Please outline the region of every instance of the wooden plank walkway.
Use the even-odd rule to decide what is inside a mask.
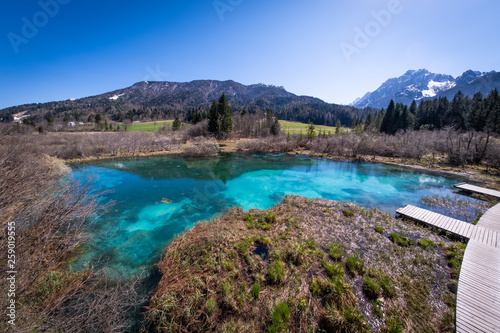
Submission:
[[[399,214],[426,224],[448,231],[465,238],[469,239],[464,255],[458,283],[456,310],[456,333],[481,333],[500,333],[500,203],[486,212],[479,220],[476,226],[465,222],[410,205],[396,210]],[[468,185],[466,190],[500,197],[500,192],[481,188],[466,184],[458,184],[454,186],[462,189],[462,185]]]
[[[500,204],[498,204],[491,208],[485,213],[483,215],[478,222],[477,225],[488,229],[496,231],[500,233]]]
[[[495,248],[480,242],[474,240],[470,240],[466,248],[459,277],[457,296],[456,319],[456,333],[469,332],[500,332],[500,248]]]
[[[460,183],[453,186],[456,188],[470,192],[473,192],[487,195],[492,196],[498,198],[500,198],[500,191],[493,190],[473,185],[465,183]]]
[[[453,218],[411,205],[408,205],[403,208],[398,209],[396,212],[405,217],[440,229],[454,234],[464,238],[474,240],[479,242],[496,248],[500,248],[500,231],[493,230],[480,225],[481,219],[476,226],[466,222],[459,220]]]

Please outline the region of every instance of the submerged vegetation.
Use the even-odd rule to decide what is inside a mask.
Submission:
[[[441,211],[445,215],[450,215],[454,214],[458,218],[464,221],[469,222],[473,222],[484,213],[490,208],[490,203],[483,201],[474,201],[464,200],[456,198],[446,197],[430,196],[426,196],[421,199],[422,203],[428,206],[432,207]]]
[[[441,238],[424,228],[394,218],[375,209],[366,210],[355,205],[325,200],[315,200],[287,196],[281,204],[267,211],[234,209],[219,218],[201,223],[178,237],[168,246],[165,254],[158,266],[163,276],[151,301],[142,330],[157,332],[200,331],[245,332],[306,332],[310,331],[353,332],[453,331],[457,276],[463,254],[464,245]],[[255,227],[260,223],[266,228]]]

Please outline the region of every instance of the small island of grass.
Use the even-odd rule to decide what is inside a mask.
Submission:
[[[234,209],[214,220],[201,223],[178,237],[167,247],[165,255],[158,265],[163,276],[151,300],[143,326],[144,330],[163,332],[190,331],[249,332],[353,332],[454,331],[456,286],[465,244],[449,241],[420,226],[393,217],[375,209],[364,209],[352,204],[326,200],[290,196],[277,206],[267,211]]]

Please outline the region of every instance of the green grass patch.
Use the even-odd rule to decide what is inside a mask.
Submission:
[[[254,242],[259,243],[264,245],[268,245],[270,244],[270,240],[267,238],[260,235],[257,235],[253,237],[254,241]]]
[[[169,126],[171,129],[171,126],[173,122],[173,120],[170,121],[152,122],[137,123],[133,123],[129,125],[128,124],[127,130],[130,131],[155,131],[159,130],[162,126]]]
[[[382,290],[381,286],[373,279],[371,279],[367,274],[363,279],[363,290],[364,292],[367,297],[373,300],[378,298],[381,294]]]
[[[308,130],[309,124],[305,123],[279,120],[282,130],[286,133],[294,134],[298,134],[302,133],[305,136]],[[315,129],[314,130],[315,135],[318,135],[321,130],[322,134],[325,131],[328,136],[328,134],[332,135],[336,133],[336,127],[334,126],[318,125],[314,125]],[[344,133],[347,132],[351,132],[351,128],[341,127],[340,132]]]
[[[244,220],[245,221],[248,228],[251,229],[255,228],[255,220],[253,216],[249,215],[245,215]]]
[[[255,282],[252,287],[250,294],[253,299],[256,300],[259,298],[261,288],[259,283]]]
[[[385,297],[392,298],[396,295],[396,289],[394,284],[391,279],[387,276],[384,276],[380,281],[380,285],[383,291]]]
[[[351,276],[362,275],[364,274],[364,264],[363,260],[360,259],[358,254],[356,254],[356,255],[348,257],[346,260],[346,267],[348,271]]]
[[[384,228],[380,226],[375,226],[374,230],[378,233],[383,234],[384,230]]]
[[[483,215],[483,213],[480,213],[474,220],[474,221],[470,222],[474,225],[478,225],[477,224]]]
[[[249,250],[249,249],[253,244],[253,237],[246,237],[248,238],[243,238],[242,240],[235,244],[235,248],[243,255],[247,254]]]
[[[413,245],[415,245],[415,241],[412,239],[396,233],[391,233],[389,237],[390,240],[396,244],[403,247],[407,247]]]
[[[405,326],[396,318],[391,318],[386,320],[386,324],[381,330],[381,332],[386,333],[400,333],[404,332],[404,330]]]
[[[418,241],[418,245],[419,245],[423,248],[427,248],[432,246],[436,246],[436,244],[432,241],[428,239],[421,239]]]
[[[215,311],[217,307],[217,303],[215,299],[214,298],[210,298],[207,302],[205,306],[206,311],[209,316],[213,314]]]
[[[245,215],[244,220],[246,224],[246,225],[249,229],[258,228],[264,230],[270,230],[271,226],[276,223],[277,223],[277,218],[275,214],[271,213],[267,213],[266,215],[258,216],[253,216],[249,214]]]
[[[342,212],[345,217],[351,217],[355,214],[354,213],[352,210],[348,209],[343,209]]]
[[[340,261],[345,254],[345,249],[339,242],[335,242],[331,244],[329,244],[328,250],[328,254],[333,260]]]
[[[268,328],[268,333],[274,333],[285,332],[287,328],[287,325],[290,319],[290,310],[288,306],[285,302],[278,302],[275,306],[272,312],[271,317],[271,322]]]
[[[322,287],[320,282],[319,279],[315,279],[311,281],[309,285],[309,288],[311,292],[314,296],[320,296],[322,293]]]
[[[329,277],[332,278],[340,276],[341,278],[344,274],[345,272],[343,265],[340,263],[331,263],[331,264],[326,260],[322,260],[322,265],[326,272]]]
[[[356,307],[352,306],[345,306],[340,308],[340,309],[335,306],[328,306],[326,310],[323,313],[321,320],[322,331],[331,332],[357,332],[361,333],[370,332],[369,327],[365,320],[363,315],[359,311]]]
[[[270,266],[268,274],[269,280],[272,283],[277,283],[281,282],[284,276],[285,271],[284,264],[279,260],[275,260]]]

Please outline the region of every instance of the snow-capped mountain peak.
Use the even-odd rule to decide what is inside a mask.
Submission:
[[[386,108],[391,99],[397,102],[409,105],[414,100],[438,97],[448,91],[453,91],[462,87],[473,84],[479,78],[488,75],[499,74],[494,71],[487,73],[469,70],[465,72],[460,76],[455,79],[453,76],[449,75],[432,73],[425,69],[409,70],[399,77],[389,79],[382,84],[377,90],[367,93],[362,97],[355,100],[351,105],[360,108],[369,106],[377,108]],[[490,87],[487,85],[482,89],[486,91]],[[493,84],[491,89],[495,87]]]
[[[456,82],[454,81],[455,80],[451,81],[438,82],[431,80],[428,85],[428,89],[427,90],[423,90],[422,93],[423,98],[428,97],[435,97],[439,92],[450,89],[456,86]]]

